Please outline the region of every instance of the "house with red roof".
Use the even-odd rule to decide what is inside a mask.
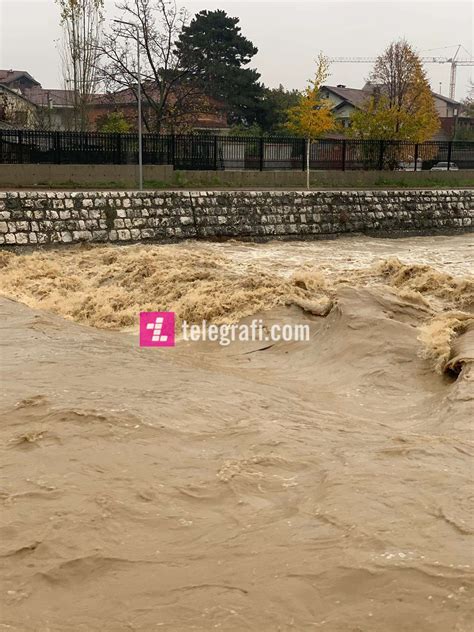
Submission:
[[[24,128],[54,130],[74,130],[74,90],[44,89],[41,84],[25,70],[0,70],[0,125]],[[166,133],[185,131],[196,131],[218,134],[225,133],[228,129],[227,118],[223,105],[201,94],[194,94],[192,98],[187,100],[182,114],[177,120],[169,121],[165,119],[160,131]],[[115,93],[91,95],[88,109],[89,129],[95,132],[110,113],[121,112],[129,123],[132,130],[137,128],[137,102],[136,93],[130,88]],[[151,132],[157,130],[154,119],[155,113],[147,94],[153,100],[155,90],[153,86],[144,85],[144,95],[142,105],[146,129]],[[182,96],[178,87],[175,94],[170,95],[169,102],[171,106],[178,103]]]

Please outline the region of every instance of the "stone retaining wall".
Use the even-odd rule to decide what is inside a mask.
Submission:
[[[474,225],[474,190],[402,190],[398,191],[305,191],[293,192],[271,191],[245,191],[89,192],[0,192],[0,245],[15,246],[77,243],[84,242],[129,242],[173,240],[191,238],[248,238],[253,239],[288,238],[314,238],[355,232],[385,235],[463,232],[471,230]]]

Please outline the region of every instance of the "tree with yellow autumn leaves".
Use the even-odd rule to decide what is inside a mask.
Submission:
[[[351,118],[350,135],[357,138],[387,140],[402,140],[420,143],[430,139],[439,128],[440,124],[429,82],[421,60],[411,45],[403,39],[390,44],[383,54],[378,57],[370,77],[374,90],[362,109],[356,111]]]
[[[306,159],[307,189],[310,185],[310,154],[312,142],[334,128],[335,122],[331,109],[332,105],[329,100],[320,97],[320,89],[329,76],[329,60],[321,53],[316,60],[316,70],[314,79],[309,81],[305,90],[301,93],[298,103],[287,111],[287,128],[291,133],[306,138]]]

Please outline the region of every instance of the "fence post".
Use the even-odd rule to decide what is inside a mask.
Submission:
[[[61,132],[57,131],[54,134],[54,147],[56,158],[56,164],[61,164],[61,140],[60,133]]]
[[[167,148],[166,161],[168,165],[172,165],[173,164],[172,145],[172,137],[169,133],[167,136],[167,142],[166,146]]]
[[[119,133],[117,133],[116,144],[116,164],[122,165],[122,135]]]
[[[452,141],[449,141],[448,143],[448,147],[447,164],[447,168],[448,172],[450,170],[450,166],[452,153]]]
[[[385,141],[381,140],[379,146],[379,170],[383,170],[383,166],[384,150],[384,142]]]
[[[19,149],[19,164],[23,164],[24,157],[23,144],[23,131],[20,130],[18,133]]]
[[[3,141],[3,133],[1,129],[0,130],[0,164],[4,162],[4,158]]]
[[[264,140],[263,135],[260,139],[260,161],[259,170],[262,171],[263,171],[264,165]]]
[[[303,140],[302,138],[302,171],[304,172],[306,169],[306,143],[307,141],[305,137]]]
[[[217,145],[217,135],[214,135],[214,170],[217,171],[218,169],[218,164]]]
[[[418,143],[415,144],[414,165],[414,171],[417,171],[417,166],[419,151],[419,147]]]
[[[342,142],[342,171],[345,171],[346,161],[346,142],[345,138]]]
[[[173,132],[171,139],[172,146],[171,144],[172,152],[172,164],[174,171],[176,168],[176,140],[175,135]]]

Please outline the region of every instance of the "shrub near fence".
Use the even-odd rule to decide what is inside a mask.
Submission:
[[[151,165],[171,165],[178,170],[305,170],[306,140],[298,138],[278,137],[244,137],[201,135],[170,135],[144,134],[143,139],[143,163]],[[429,169],[438,162],[444,162],[462,169],[474,169],[474,141],[432,141],[418,144],[402,141],[324,139],[311,143],[310,166],[312,170],[410,170]],[[138,164],[138,138],[136,134],[118,134],[87,132],[58,132],[27,130],[0,130],[0,164]]]

